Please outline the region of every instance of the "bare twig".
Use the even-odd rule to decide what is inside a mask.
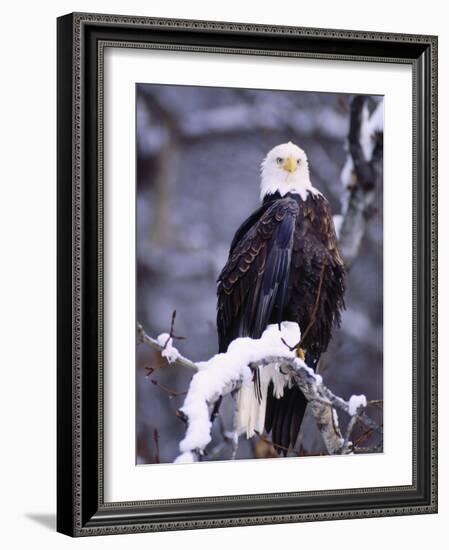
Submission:
[[[268,438],[261,434],[258,434],[260,440],[267,444],[271,445],[276,449],[282,450],[288,452],[290,452],[298,456],[299,456],[299,452],[294,450],[294,449],[283,446],[279,444],[275,443]]]
[[[316,320],[316,317],[319,305],[324,277],[324,274],[327,263],[328,262],[324,261],[320,273],[319,285],[318,287],[317,294],[314,306],[310,320],[304,332],[301,336],[300,342],[296,346],[297,348],[301,347],[310,330],[313,326]]]
[[[179,391],[172,389],[167,386],[156,380],[152,379],[151,382],[153,384],[162,390],[167,393],[170,399],[176,397],[184,395],[188,392],[186,391]]]
[[[156,452],[155,457],[155,463],[159,464],[161,462],[160,459],[159,439],[159,432],[157,428],[155,428],[153,433],[153,437],[155,445]]]
[[[140,323],[137,323],[138,342],[147,344],[160,352],[164,351],[164,346],[159,343],[158,341],[147,334]],[[174,362],[181,366],[196,370],[197,370],[196,364],[183,356],[179,356]]]
[[[361,443],[367,439],[374,433],[373,430],[374,429],[369,428],[360,435],[353,443],[354,449],[357,449],[360,443]]]
[[[176,310],[173,310],[171,320],[170,327],[170,331],[166,339],[165,344],[161,347],[164,351],[167,347],[170,341],[174,339],[180,340],[184,340],[186,338],[182,336],[178,336],[174,334],[174,324],[176,317]]]
[[[317,291],[317,294],[312,312],[309,323],[308,324],[298,343],[291,347],[286,342],[282,337],[282,342],[292,351],[294,349],[298,349],[302,347],[304,341],[315,322],[319,304],[324,277],[324,274],[327,263],[325,260],[321,268],[319,283]]]
[[[164,350],[170,340],[170,339],[179,340],[185,340],[184,336],[175,335],[174,332],[174,325],[177,313],[176,310],[173,310],[170,327],[169,337],[167,340],[166,344],[164,346]]]
[[[147,366],[144,368],[148,371],[147,372],[145,375],[146,379],[147,378],[153,374],[155,372],[156,372],[161,369],[166,367],[167,366],[166,364],[154,366]]]
[[[371,400],[367,402],[367,406],[371,406],[370,405],[378,407],[380,409],[384,408],[383,407],[383,400]]]

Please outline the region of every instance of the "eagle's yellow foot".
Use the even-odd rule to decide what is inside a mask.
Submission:
[[[303,361],[305,361],[305,359],[306,353],[304,349],[300,347],[299,346],[296,350],[296,353],[299,358]]]

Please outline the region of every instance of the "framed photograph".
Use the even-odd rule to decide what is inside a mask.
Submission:
[[[78,13],[58,18],[58,532],[79,536],[427,513],[437,512],[437,37]]]

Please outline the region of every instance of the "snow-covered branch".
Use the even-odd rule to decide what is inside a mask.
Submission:
[[[164,334],[155,339],[147,335],[141,326],[138,327],[139,340],[164,353],[167,360],[197,370],[190,383],[184,403],[180,411],[187,424],[186,434],[179,447],[180,453],[175,462],[182,463],[195,461],[207,452],[207,447],[211,440],[212,421],[211,412],[216,402],[223,397],[236,391],[254,392],[254,373],[259,370],[261,383],[267,386],[269,379],[273,380],[275,391],[281,391],[287,375],[290,384],[296,384],[306,397],[328,453],[333,454],[347,454],[352,452],[351,433],[357,419],[367,427],[380,432],[381,428],[365,413],[366,401],[365,396],[353,396],[347,401],[336,395],[323,384],[322,377],[309,368],[297,355],[293,346],[301,338],[297,323],[284,322],[279,326],[270,324],[259,339],[238,338],[230,344],[227,352],[218,354],[206,361],[195,363],[183,357],[173,345],[170,335]],[[344,412],[351,417],[345,438],[342,434],[339,426],[337,410]],[[238,420],[239,411],[237,409],[233,435],[234,443],[244,430]],[[247,432],[247,438],[263,430],[263,425],[257,417],[252,417],[252,423],[257,429]],[[276,386],[276,377],[280,379],[280,385]],[[269,378],[262,374],[270,372]],[[256,414],[255,410],[245,414]]]
[[[348,156],[341,175],[344,191],[342,203],[342,214],[335,219],[339,240],[339,247],[346,266],[350,267],[357,256],[367,223],[374,211],[373,203],[382,183],[383,137],[383,101],[379,102],[372,114],[369,113],[366,96],[355,96],[351,102],[350,111],[350,124],[348,138]]]
[[[147,334],[140,323],[137,323],[137,334],[138,342],[148,344],[153,348],[161,352],[161,355],[166,358],[169,363],[175,363],[188,368],[197,369],[197,365],[193,362],[181,355],[177,349],[173,345],[173,341],[169,333],[162,333],[156,340]]]

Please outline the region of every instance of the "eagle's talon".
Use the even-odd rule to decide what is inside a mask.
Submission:
[[[301,359],[303,361],[305,361],[306,352],[305,351],[302,347],[298,347],[296,350],[297,357]]]

